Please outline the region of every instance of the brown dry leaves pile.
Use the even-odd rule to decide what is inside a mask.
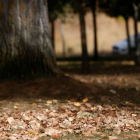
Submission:
[[[68,134],[82,134],[86,136],[91,136],[97,134],[101,134],[101,131],[106,130],[112,130],[112,136],[108,136],[109,140],[117,139],[117,135],[123,132],[132,131],[136,131],[140,126],[140,117],[139,110],[134,104],[127,102],[125,107],[120,107],[120,108],[115,105],[100,105],[88,103],[88,99],[84,99],[82,103],[69,101],[65,105],[61,105],[56,101],[47,101],[44,106],[38,105],[34,103],[35,109],[25,111],[21,111],[19,107],[14,105],[14,111],[8,111],[0,113],[0,138],[5,140],[8,139],[14,140],[17,139],[21,139],[23,140],[28,139],[35,140],[40,138],[44,136],[49,136],[53,138],[58,138],[62,136],[66,136]]]

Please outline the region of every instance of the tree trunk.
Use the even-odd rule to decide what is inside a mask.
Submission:
[[[66,52],[65,39],[65,33],[64,24],[64,20],[62,18],[61,23],[61,35],[62,41],[63,53],[62,51],[64,58],[66,56]]]
[[[93,20],[94,34],[94,59],[97,60],[99,56],[98,55],[98,50],[97,37],[97,27],[96,14],[96,4],[97,0],[90,0],[91,7],[93,16]]]
[[[138,11],[139,7],[134,4],[133,6],[134,8],[134,23],[135,37],[135,46],[136,50],[135,63],[136,65],[140,65],[140,47],[138,41]]]
[[[130,55],[131,53],[131,48],[130,39],[129,28],[128,21],[128,17],[125,17],[126,28],[126,32],[128,44],[128,49]]]
[[[52,43],[54,51],[55,49],[55,20],[51,20],[51,31],[52,35],[51,33],[52,37]]]
[[[52,74],[57,72],[58,71],[56,65],[55,55],[53,51],[52,42],[49,25],[48,16],[47,1],[45,0],[12,0],[8,1],[4,0],[0,0],[0,33],[1,31],[0,38],[0,52],[2,52],[0,56],[0,59],[2,63],[1,66],[5,67],[5,65],[8,70],[9,68],[8,74],[9,76],[14,74],[19,73],[20,76],[28,74],[41,72],[50,73]]]
[[[87,48],[86,33],[85,21],[84,17],[85,13],[83,7],[83,0],[79,0],[79,12],[80,26],[81,35],[82,47],[82,71],[85,73],[89,73],[90,70],[89,65],[88,57]]]

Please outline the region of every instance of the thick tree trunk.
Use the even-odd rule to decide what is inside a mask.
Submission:
[[[51,20],[51,31],[52,35],[51,33],[52,37],[52,43],[54,51],[55,49],[55,20]]]
[[[64,57],[66,56],[66,52],[65,39],[65,33],[64,24],[64,20],[62,18],[61,23],[61,34],[62,42],[62,46],[63,50],[62,48],[62,53]]]
[[[136,50],[135,63],[136,65],[140,65],[140,47],[138,41],[138,11],[139,7],[138,6],[134,4],[133,7],[134,5],[134,23],[135,37],[135,44]]]
[[[85,73],[89,73],[90,70],[89,65],[88,57],[87,48],[86,33],[85,21],[84,17],[85,13],[83,7],[83,0],[79,0],[79,11],[80,25],[81,36],[82,46],[82,71]]]
[[[130,39],[129,28],[128,21],[128,17],[125,17],[126,28],[126,32],[128,44],[128,49],[130,55],[131,53],[131,48]]]
[[[97,60],[99,56],[98,55],[98,50],[97,37],[97,27],[96,14],[96,4],[97,0],[90,0],[91,7],[93,16],[93,20],[94,34],[94,59]]]
[[[19,75],[25,75],[27,70],[27,73],[35,73],[42,72],[53,73],[57,72],[55,57],[53,50],[52,44],[52,40],[49,28],[48,13],[47,4],[47,0],[9,0],[11,1],[5,0],[1,0],[0,3],[0,33],[1,31],[0,38],[0,53],[1,51],[0,59],[2,63],[1,66],[8,66],[9,72],[9,76],[12,71],[11,69],[14,67],[14,73],[19,72]]]

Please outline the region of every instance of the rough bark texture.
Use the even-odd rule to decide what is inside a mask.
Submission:
[[[90,69],[89,71],[89,64],[88,57],[87,48],[86,33],[85,21],[84,17],[85,13],[83,8],[83,4],[82,0],[79,0],[79,11],[80,25],[81,34],[82,48],[82,69],[84,73],[89,73]]]
[[[97,23],[96,18],[96,4],[97,0],[90,0],[91,7],[93,16],[93,23],[94,27],[93,25],[94,29],[94,59],[97,60],[98,58],[98,50],[97,37],[97,25],[96,21]]]
[[[15,72],[18,71],[21,76],[25,71],[26,69],[30,74],[30,70],[32,74],[33,73],[41,71],[52,73],[56,72],[56,67],[55,56],[53,50],[52,43],[52,39],[50,33],[48,17],[47,5],[47,1],[45,0],[1,0],[0,3],[0,33],[1,31],[0,38],[0,53],[1,67],[7,65],[11,65],[12,68],[15,67]]]

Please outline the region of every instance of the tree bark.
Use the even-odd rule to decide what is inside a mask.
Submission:
[[[55,20],[51,20],[51,31],[52,35],[51,33],[52,37],[52,43],[54,51],[55,49]]]
[[[128,44],[128,49],[130,55],[131,53],[131,48],[130,39],[129,28],[128,21],[128,17],[125,17],[126,28],[126,32]]]
[[[85,21],[84,17],[85,13],[83,7],[83,0],[79,0],[79,12],[80,26],[81,35],[82,49],[82,69],[83,73],[89,73],[90,70],[89,65],[88,55],[87,51],[87,47],[86,32]]]
[[[90,0],[91,7],[93,16],[93,20],[94,34],[94,59],[97,60],[99,56],[98,53],[98,49],[97,36],[97,26],[96,13],[96,4],[97,0]]]
[[[140,65],[140,47],[138,41],[138,11],[139,7],[138,6],[134,4],[133,6],[134,8],[134,23],[135,37],[135,46],[136,50],[135,63],[136,65]]]
[[[0,33],[1,31],[0,38],[0,52],[2,52],[0,56],[0,58],[2,61],[2,66],[4,67],[5,65],[9,67],[9,72],[12,72],[11,68],[15,67],[14,71],[16,74],[17,70],[21,76],[27,74],[24,72],[31,73],[37,73],[41,71],[42,72],[50,73],[52,74],[57,72],[58,70],[56,66],[55,54],[54,53],[52,45],[52,40],[50,32],[48,16],[47,1],[45,0],[12,0],[8,1],[4,0],[0,0]],[[8,66],[10,65],[11,67]]]

